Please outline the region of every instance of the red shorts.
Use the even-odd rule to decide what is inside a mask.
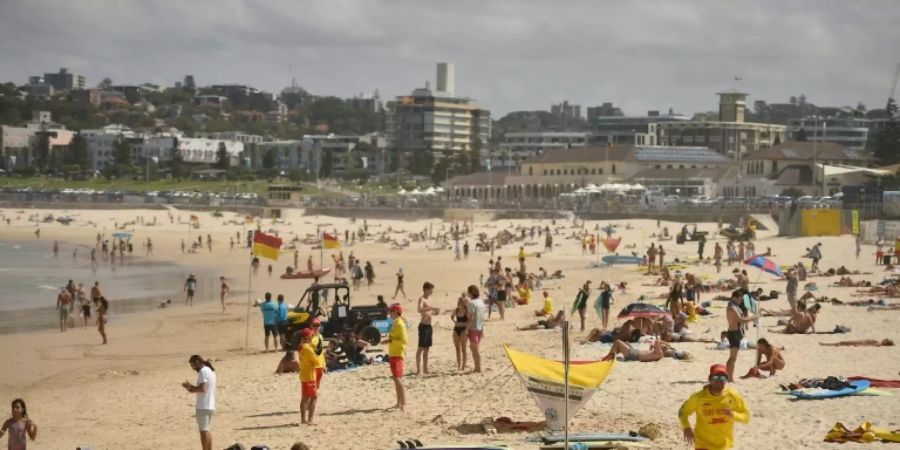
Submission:
[[[397,378],[402,378],[404,373],[404,361],[403,357],[391,356],[389,358],[389,364],[392,377]]]
[[[307,382],[301,382],[301,394],[303,398],[317,398],[317,382],[313,381],[309,381]]]
[[[324,368],[316,368],[316,381],[317,387],[321,387],[321,382],[323,378],[324,374]]]
[[[467,335],[470,342],[470,343],[475,344],[479,344],[483,337],[483,330],[469,330]]]

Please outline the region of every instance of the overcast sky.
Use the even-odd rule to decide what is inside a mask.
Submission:
[[[512,110],[549,109],[549,104],[566,99],[586,107],[610,101],[635,115],[654,109],[691,113],[717,109],[715,92],[733,87],[750,93],[750,101],[785,102],[790,95],[806,94],[808,101],[821,105],[844,106],[864,101],[870,109],[883,107],[900,57],[900,0],[885,0],[657,1],[388,1],[366,0],[200,1],[0,0],[0,80],[25,84],[27,76],[66,67],[85,75],[91,87],[107,76],[122,84],[149,82],[171,85],[192,73],[199,85],[244,82],[275,93],[291,83],[290,64],[299,85],[316,94],[346,96],[378,89],[384,99],[402,95],[435,79],[435,62],[447,61],[456,63],[456,94],[475,98],[499,117]]]

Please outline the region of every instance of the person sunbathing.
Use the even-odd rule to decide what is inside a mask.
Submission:
[[[623,341],[618,340],[614,342],[610,352],[602,359],[605,361],[612,360],[619,354],[624,355],[624,361],[656,362],[662,359],[665,355],[666,350],[670,350],[670,347],[665,342],[658,340],[651,344],[650,350],[640,350]]]
[[[805,334],[811,330],[814,332],[814,320],[806,310],[805,303],[798,303],[798,309],[794,312],[784,328],[781,332],[785,334]]]
[[[295,357],[293,350],[287,350],[285,354],[281,360],[280,360],[275,372],[276,374],[291,373],[295,373],[300,371],[299,363]]]
[[[564,313],[561,309],[554,317],[550,317],[546,319],[539,320],[537,323],[528,325],[523,327],[518,327],[517,330],[522,331],[530,330],[547,329],[552,329],[561,326],[564,320]]]
[[[881,341],[870,339],[866,340],[860,340],[842,341],[831,343],[821,343],[818,345],[825,346],[829,346],[838,347],[842,346],[855,347],[872,347],[893,346],[896,344],[890,339],[885,339]]]
[[[775,375],[776,371],[784,368],[786,363],[780,350],[770,344],[765,338],[762,338],[757,341],[757,354],[756,367],[761,371],[769,370],[771,376]],[[762,361],[763,356],[766,360]]]

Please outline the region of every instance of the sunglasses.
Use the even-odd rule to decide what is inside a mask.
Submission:
[[[726,375],[714,375],[710,377],[710,381],[727,382],[728,380],[728,376]]]

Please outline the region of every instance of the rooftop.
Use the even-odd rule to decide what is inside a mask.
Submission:
[[[769,148],[760,150],[751,154],[744,159],[747,160],[812,160],[814,156],[818,159],[823,160],[854,161],[867,161],[870,157],[862,152],[846,148],[838,144],[825,142],[788,142]]]
[[[608,160],[613,161],[670,162],[728,164],[732,160],[706,147],[613,145],[609,147],[594,147],[550,150],[529,159],[524,163],[569,163],[600,162]]]

